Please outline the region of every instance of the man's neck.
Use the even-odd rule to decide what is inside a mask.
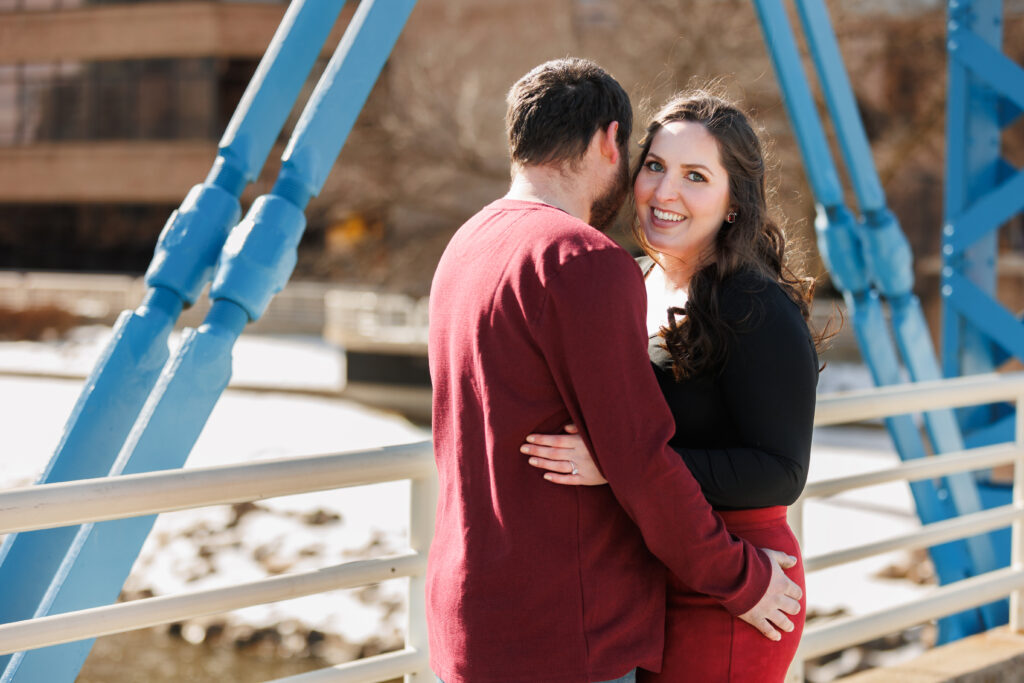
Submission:
[[[547,204],[562,210],[585,222],[589,221],[591,200],[586,192],[581,191],[580,176],[565,172],[560,168],[548,166],[520,166],[515,171],[510,189],[504,198]]]

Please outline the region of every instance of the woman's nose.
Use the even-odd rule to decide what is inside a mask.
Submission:
[[[655,197],[660,201],[666,201],[675,199],[679,197],[679,191],[677,183],[671,178],[669,174],[664,174],[661,178],[655,190]]]

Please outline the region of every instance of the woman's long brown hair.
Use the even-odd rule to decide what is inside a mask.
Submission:
[[[720,314],[721,283],[736,272],[753,270],[779,285],[799,309],[804,319],[809,323],[814,280],[794,273],[786,262],[786,240],[784,232],[768,213],[765,160],[760,141],[743,112],[724,99],[705,90],[692,90],[673,97],[652,119],[641,142],[642,150],[632,177],[634,184],[648,154],[655,135],[665,125],[674,121],[690,121],[702,124],[717,142],[722,164],[728,175],[731,205],[737,213],[735,223],[723,223],[715,239],[712,251],[690,278],[686,307],[668,309],[668,324],[661,331],[667,349],[672,356],[675,378],[681,380],[719,371],[724,364],[729,337],[734,331]],[[658,254],[651,248],[637,219],[633,225],[633,237],[656,262]],[[815,334],[815,344],[820,346],[823,338]]]

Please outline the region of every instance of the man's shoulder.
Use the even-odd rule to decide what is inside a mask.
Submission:
[[[553,274],[577,259],[606,261],[612,264],[623,263],[628,264],[633,260],[614,240],[585,222],[566,212],[548,205],[518,200],[500,199],[485,207],[476,217],[479,222],[497,221],[507,226],[511,233],[511,243],[517,246],[524,257],[536,263],[539,268]]]

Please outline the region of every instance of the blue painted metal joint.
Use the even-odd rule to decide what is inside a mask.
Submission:
[[[173,291],[190,305],[194,303],[211,276],[228,231],[238,221],[241,211],[237,196],[217,185],[206,183],[193,186],[177,211],[172,213],[160,235],[153,258],[145,277],[146,284],[151,287],[162,287]]]
[[[285,286],[297,261],[297,248],[306,224],[303,210],[283,197],[271,194],[259,197],[253,204],[243,221],[233,229],[224,246],[219,267],[211,289],[210,298],[230,300],[245,310],[251,320],[256,320],[262,315],[273,296]]]
[[[222,148],[206,179],[205,184],[218,186],[234,196],[239,197],[249,181],[241,161],[235,158],[235,154],[231,148]]]
[[[852,212],[843,205],[825,207],[818,205],[815,223],[819,250],[835,286],[841,291],[860,292],[867,290],[869,286],[860,238],[857,233],[857,224]]]
[[[894,214],[886,208],[865,212],[861,233],[864,244],[865,258],[869,268],[872,280],[885,297],[894,298],[906,296],[911,293],[914,279],[911,248]]]

